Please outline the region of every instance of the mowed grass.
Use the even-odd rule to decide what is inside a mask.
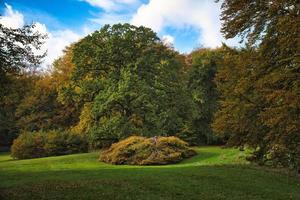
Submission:
[[[97,199],[106,200],[112,199],[123,200],[127,199],[148,200],[152,199],[157,200],[161,199],[166,200],[190,200],[253,200],[264,199],[277,200],[300,199],[300,181],[299,177],[288,178],[286,175],[253,166],[245,161],[246,153],[235,149],[216,147],[202,147],[196,148],[198,155],[179,164],[163,166],[116,166],[103,163],[98,161],[99,153],[97,152],[82,154],[26,160],[12,160],[8,154],[0,154],[0,200],[11,200],[16,199],[29,200],[56,199],[61,200],[68,199],[72,200],[79,199],[89,199],[93,200]]]

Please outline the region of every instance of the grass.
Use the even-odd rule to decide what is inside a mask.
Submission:
[[[256,167],[250,164],[245,161],[246,152],[240,152],[235,149],[226,149],[218,147],[201,147],[196,149],[199,154],[178,164],[163,166],[116,166],[98,162],[99,153],[95,152],[92,153],[24,160],[12,160],[7,153],[0,154],[0,200],[11,200],[18,199],[27,200],[57,199],[61,200],[68,199],[101,199],[106,200],[113,199],[122,200],[129,199],[148,200],[152,199],[175,200],[177,199],[194,200],[243,200],[248,199],[253,200],[268,199],[277,200],[300,199],[300,181],[299,177],[289,178],[285,175]]]

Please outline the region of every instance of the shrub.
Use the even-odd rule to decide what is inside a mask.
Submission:
[[[137,165],[161,165],[179,162],[185,158],[191,157],[197,153],[188,147],[187,143],[175,137],[156,137],[148,138],[137,136],[133,136],[114,144],[108,149],[103,151],[100,156],[100,160],[104,162],[120,165],[120,164]]]
[[[15,139],[11,148],[11,153],[13,158],[22,159],[36,158],[41,157],[63,155],[70,154],[74,153],[87,152],[88,148],[88,144],[85,137],[80,135],[69,132],[55,131],[51,131],[49,132],[27,132],[23,133],[16,139]]]
[[[46,133],[46,140],[44,148],[45,151],[48,156],[54,156],[63,155],[82,152],[86,152],[88,149],[87,150],[88,145],[85,139],[82,135],[70,133],[70,132],[53,131]]]
[[[43,157],[45,154],[44,146],[45,142],[45,135],[39,132],[32,133],[28,132],[24,132],[16,139],[15,139],[11,148],[11,154],[13,158],[25,159]]]

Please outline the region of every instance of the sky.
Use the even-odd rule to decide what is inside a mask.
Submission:
[[[47,34],[48,37],[43,46],[41,51],[47,51],[47,55],[44,60],[43,65],[50,66],[54,60],[61,56],[64,48],[70,44],[101,28],[104,24],[129,23],[138,26],[142,25],[150,28],[155,31],[164,42],[172,45],[178,51],[182,53],[188,53],[197,48],[202,47],[210,47],[212,48],[220,46],[223,42],[231,46],[239,46],[238,39],[225,40],[220,31],[221,26],[220,15],[220,3],[217,3],[213,0],[0,0],[0,23],[12,28],[18,28],[26,24],[34,23],[36,31]]]

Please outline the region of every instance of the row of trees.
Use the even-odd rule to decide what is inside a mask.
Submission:
[[[89,136],[90,145],[95,148],[109,145],[114,142],[132,135],[152,136],[156,135],[177,136],[194,145],[226,142],[230,145],[240,147],[249,147],[254,149],[254,159],[262,163],[269,162],[298,169],[300,165],[300,55],[300,8],[296,1],[254,1],[224,0],[222,7],[223,33],[228,39],[239,35],[245,42],[245,48],[236,49],[225,46],[217,49],[198,49],[187,55],[183,55],[164,45],[152,30],[144,27],[137,27],[127,24],[108,25],[67,48],[63,56],[54,62],[52,72],[48,74],[33,74],[28,71],[2,71],[2,77],[10,78],[5,88],[8,92],[1,96],[1,136],[10,142],[9,138],[22,130],[31,131],[59,129],[71,131]]]
[[[213,80],[219,55],[216,50],[203,49],[194,52],[187,57],[179,54],[171,48],[164,45],[152,30],[142,27],[135,27],[128,24],[119,24],[112,26],[106,26],[67,48],[63,56],[54,62],[52,72],[45,74],[33,73],[26,71],[17,74],[5,73],[15,78],[6,86],[10,93],[4,97],[6,105],[11,101],[10,105],[3,106],[6,116],[2,119],[5,129],[1,131],[8,145],[19,131],[32,131],[60,129],[69,129],[76,133],[89,135],[93,147],[100,147],[105,146],[120,139],[136,134],[144,136],[165,135],[175,135],[184,139],[192,144],[213,143],[217,141],[213,135],[210,126],[216,102],[216,94]]]

